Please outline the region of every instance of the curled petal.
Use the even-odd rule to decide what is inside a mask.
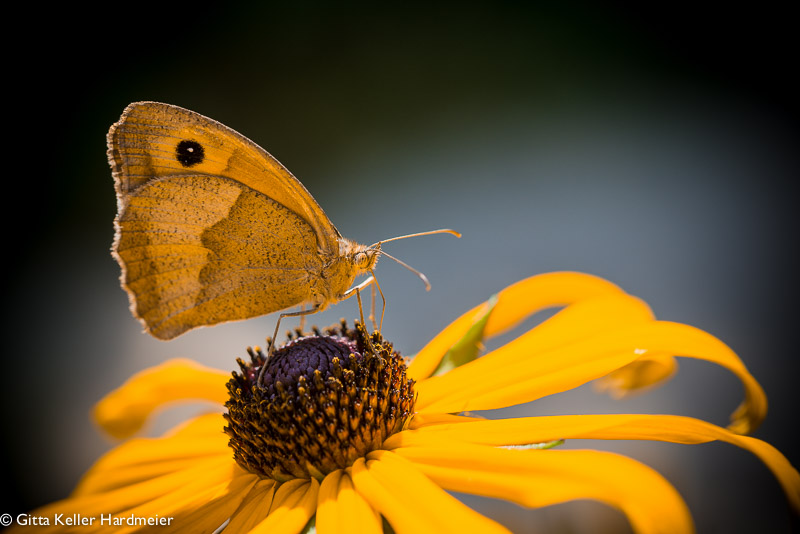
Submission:
[[[441,376],[432,377],[419,383],[416,389],[421,393],[417,409],[422,410],[439,399],[460,390],[465,383],[482,382],[489,375],[501,381],[507,379],[509,373],[517,375],[516,368],[525,369],[534,374],[544,373],[548,369],[568,366],[569,362],[561,361],[558,356],[551,356],[550,352],[568,347],[573,343],[603,335],[627,325],[638,324],[652,320],[652,313],[645,303],[639,299],[620,292],[612,295],[586,299],[569,306],[538,326],[477,360],[467,363]]]
[[[135,374],[120,387],[110,393],[94,407],[93,417],[105,432],[118,439],[129,437],[140,429],[152,413],[166,404],[181,401],[205,400],[213,402],[217,406],[223,405],[228,396],[225,384],[230,377],[228,373],[201,365],[189,359],[174,359]]]
[[[476,512],[445,492],[438,486],[418,471],[414,464],[387,451],[372,451],[366,460],[362,458],[356,461],[350,469],[351,476],[356,490],[371,506],[382,514],[398,534],[437,533],[450,532],[460,534],[464,532],[487,533],[508,533],[507,529]]]
[[[572,272],[557,272],[534,276],[516,283],[502,290],[497,296],[497,301],[485,329],[485,336],[489,338],[502,333],[536,312],[547,308],[566,305],[589,298],[623,292],[616,285],[595,276]],[[443,330],[426,345],[415,357],[409,366],[408,375],[418,381],[430,376],[435,370],[444,354],[460,339],[465,335],[474,322],[480,319],[489,308],[489,303],[485,302],[462,315]]]
[[[665,534],[690,533],[695,530],[688,509],[677,491],[656,471],[632,459],[612,453],[586,450],[510,450],[477,445],[468,445],[432,439],[431,446],[402,447],[394,450],[395,454],[409,460],[435,483],[448,490],[504,499],[529,507],[541,507],[579,499],[590,499],[603,502],[620,510],[627,516],[635,532],[642,534]]]
[[[714,362],[734,372],[742,381],[745,387],[745,400],[732,416],[731,430],[738,433],[749,431],[758,426],[766,414],[766,395],[735,353],[718,339],[698,329],[682,324],[659,321],[650,321],[610,330],[555,349],[533,354],[514,363],[504,356],[498,363],[494,361],[496,351],[440,377],[436,377],[418,384],[419,400],[417,410],[422,413],[431,412],[455,413],[467,410],[493,409],[518,404],[577,387],[631,363],[647,353],[674,354]],[[460,378],[460,387],[449,382],[451,374]],[[477,366],[482,360],[484,367],[476,374]],[[525,345],[516,348],[526,354]],[[488,364],[497,363],[491,371]]]
[[[595,387],[600,392],[607,392],[615,398],[620,399],[634,393],[640,392],[668,379],[676,373],[678,365],[676,359],[670,355],[649,354],[595,381]]]

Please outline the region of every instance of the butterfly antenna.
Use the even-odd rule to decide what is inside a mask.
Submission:
[[[421,272],[402,261],[392,256],[381,249],[381,246],[385,243],[407,238],[437,234],[447,233],[460,238],[461,234],[451,229],[440,229],[437,230],[422,232],[400,236],[383,240],[371,245],[367,248],[376,249],[378,253],[386,256],[416,274],[424,283],[427,291],[431,290],[431,285],[426,276]]]
[[[383,240],[373,244],[368,248],[374,248],[388,242],[407,238],[436,234],[447,233],[455,236],[460,238],[462,234],[451,229],[440,229],[436,230],[423,232],[400,236]]]
[[[387,257],[393,260],[417,275],[421,279],[425,285],[426,291],[430,291],[431,285],[427,278],[423,273],[419,271],[402,261],[390,255],[383,250],[379,250],[378,253]]]

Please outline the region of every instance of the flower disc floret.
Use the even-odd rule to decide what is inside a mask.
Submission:
[[[368,336],[360,324],[349,330],[344,322],[339,327],[309,335],[299,334],[267,358],[262,349],[249,349],[250,361],[237,360],[242,373],[234,373],[227,386],[231,397],[226,403],[226,432],[237,463],[250,472],[280,481],[296,478],[322,478],[332,471],[350,466],[355,460],[380,447],[386,438],[401,430],[414,411],[414,380],[407,378],[405,361],[378,332]]]

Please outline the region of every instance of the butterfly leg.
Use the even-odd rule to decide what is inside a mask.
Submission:
[[[364,289],[369,285],[375,282],[374,276],[371,276],[365,280],[361,283],[349,289],[345,292],[342,295],[339,299],[340,301],[351,297],[359,291]]]
[[[365,325],[363,313],[363,309],[360,292],[361,286],[365,285],[361,283],[361,285],[354,287],[355,293],[358,301],[361,323],[363,325]],[[375,353],[375,350],[371,340],[371,336],[367,333],[365,340],[370,349],[371,352]],[[374,283],[374,276],[370,278]],[[366,333],[366,327],[365,330]]]
[[[360,318],[362,325],[365,325],[362,302],[359,287],[354,287],[355,290],[359,308]]]
[[[373,324],[373,329],[380,331],[380,329],[375,319],[375,314],[376,292],[377,281],[375,278],[375,284],[370,285],[371,300],[371,304],[369,318],[370,322]]]
[[[302,314],[301,316],[300,314],[300,320],[299,327],[301,331],[304,331],[305,322],[305,318],[306,314]],[[301,311],[305,311],[305,304],[301,304]]]
[[[381,331],[383,319],[384,317],[386,304],[385,297],[372,271],[370,271],[372,275],[363,282],[345,292],[339,300],[343,300],[348,298],[354,294],[359,294],[359,291],[365,288],[369,285],[374,285],[381,296],[382,302],[382,310],[380,324],[375,325],[374,316],[374,298],[375,296],[373,287],[373,301],[372,312],[370,319],[376,327],[379,332]],[[363,310],[361,314],[362,324],[363,322]]]
[[[374,283],[376,283],[375,276],[371,276],[365,280],[361,283],[351,288],[344,293],[339,300],[344,300],[351,297],[354,293],[356,295],[358,300],[361,319],[362,324],[365,324],[363,314],[363,310],[359,291]]]
[[[370,271],[372,275],[374,281],[374,285],[372,289],[372,311],[371,318],[374,325],[375,321],[374,319],[375,305],[375,287],[380,294],[382,301],[382,309],[380,321],[379,325],[377,328],[378,332],[382,332],[382,325],[385,313],[386,304],[385,297],[381,289],[376,277],[374,276],[374,272]]]
[[[358,301],[361,323],[362,325],[366,325],[363,314],[363,308],[360,293],[360,291],[370,284],[376,283],[375,276],[371,276],[363,282],[353,287],[348,290],[341,296],[340,300],[344,300],[350,297],[354,294],[356,295]]]

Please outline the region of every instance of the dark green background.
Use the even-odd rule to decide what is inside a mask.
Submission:
[[[226,123],[266,148],[299,177],[345,236],[366,243],[401,234],[443,227],[457,228],[465,237],[434,236],[389,244],[386,250],[426,273],[434,286],[427,295],[416,278],[386,259],[377,271],[388,301],[384,332],[404,354],[412,354],[458,314],[515,280],[550,270],[579,270],[602,276],[647,301],[660,318],[692,324],[717,336],[735,349],[769,394],[770,414],[755,436],[768,440],[798,464],[800,452],[790,433],[797,421],[796,283],[798,138],[795,30],[789,13],[769,7],[747,12],[671,3],[657,9],[575,3],[554,6],[507,2],[386,5],[264,2],[215,8],[184,3],[108,5],[101,10],[70,6],[11,8],[5,20],[3,77],[5,89],[4,260],[0,513],[18,513],[65,496],[92,461],[110,446],[87,419],[91,405],[137,370],[180,355],[229,370],[247,345],[261,344],[275,322],[269,317],[196,331],[167,344],[148,338],[130,315],[110,250],[116,206],[105,151],[105,132],[131,100],[159,100],[189,108]],[[626,453],[660,470],[686,498],[701,532],[787,531],[790,516],[776,481],[754,457],[729,445],[682,446],[645,442],[571,443]],[[622,412],[678,413],[724,425],[741,398],[741,386],[726,370],[682,359],[679,376],[652,394],[620,403],[584,388],[504,412],[509,415]],[[569,504],[535,512],[481,498],[466,501],[519,532],[612,532],[626,526],[620,515],[594,504]],[[345,302],[313,320],[322,326],[357,314],[355,302]],[[170,410],[150,432],[157,433],[191,410]]]

